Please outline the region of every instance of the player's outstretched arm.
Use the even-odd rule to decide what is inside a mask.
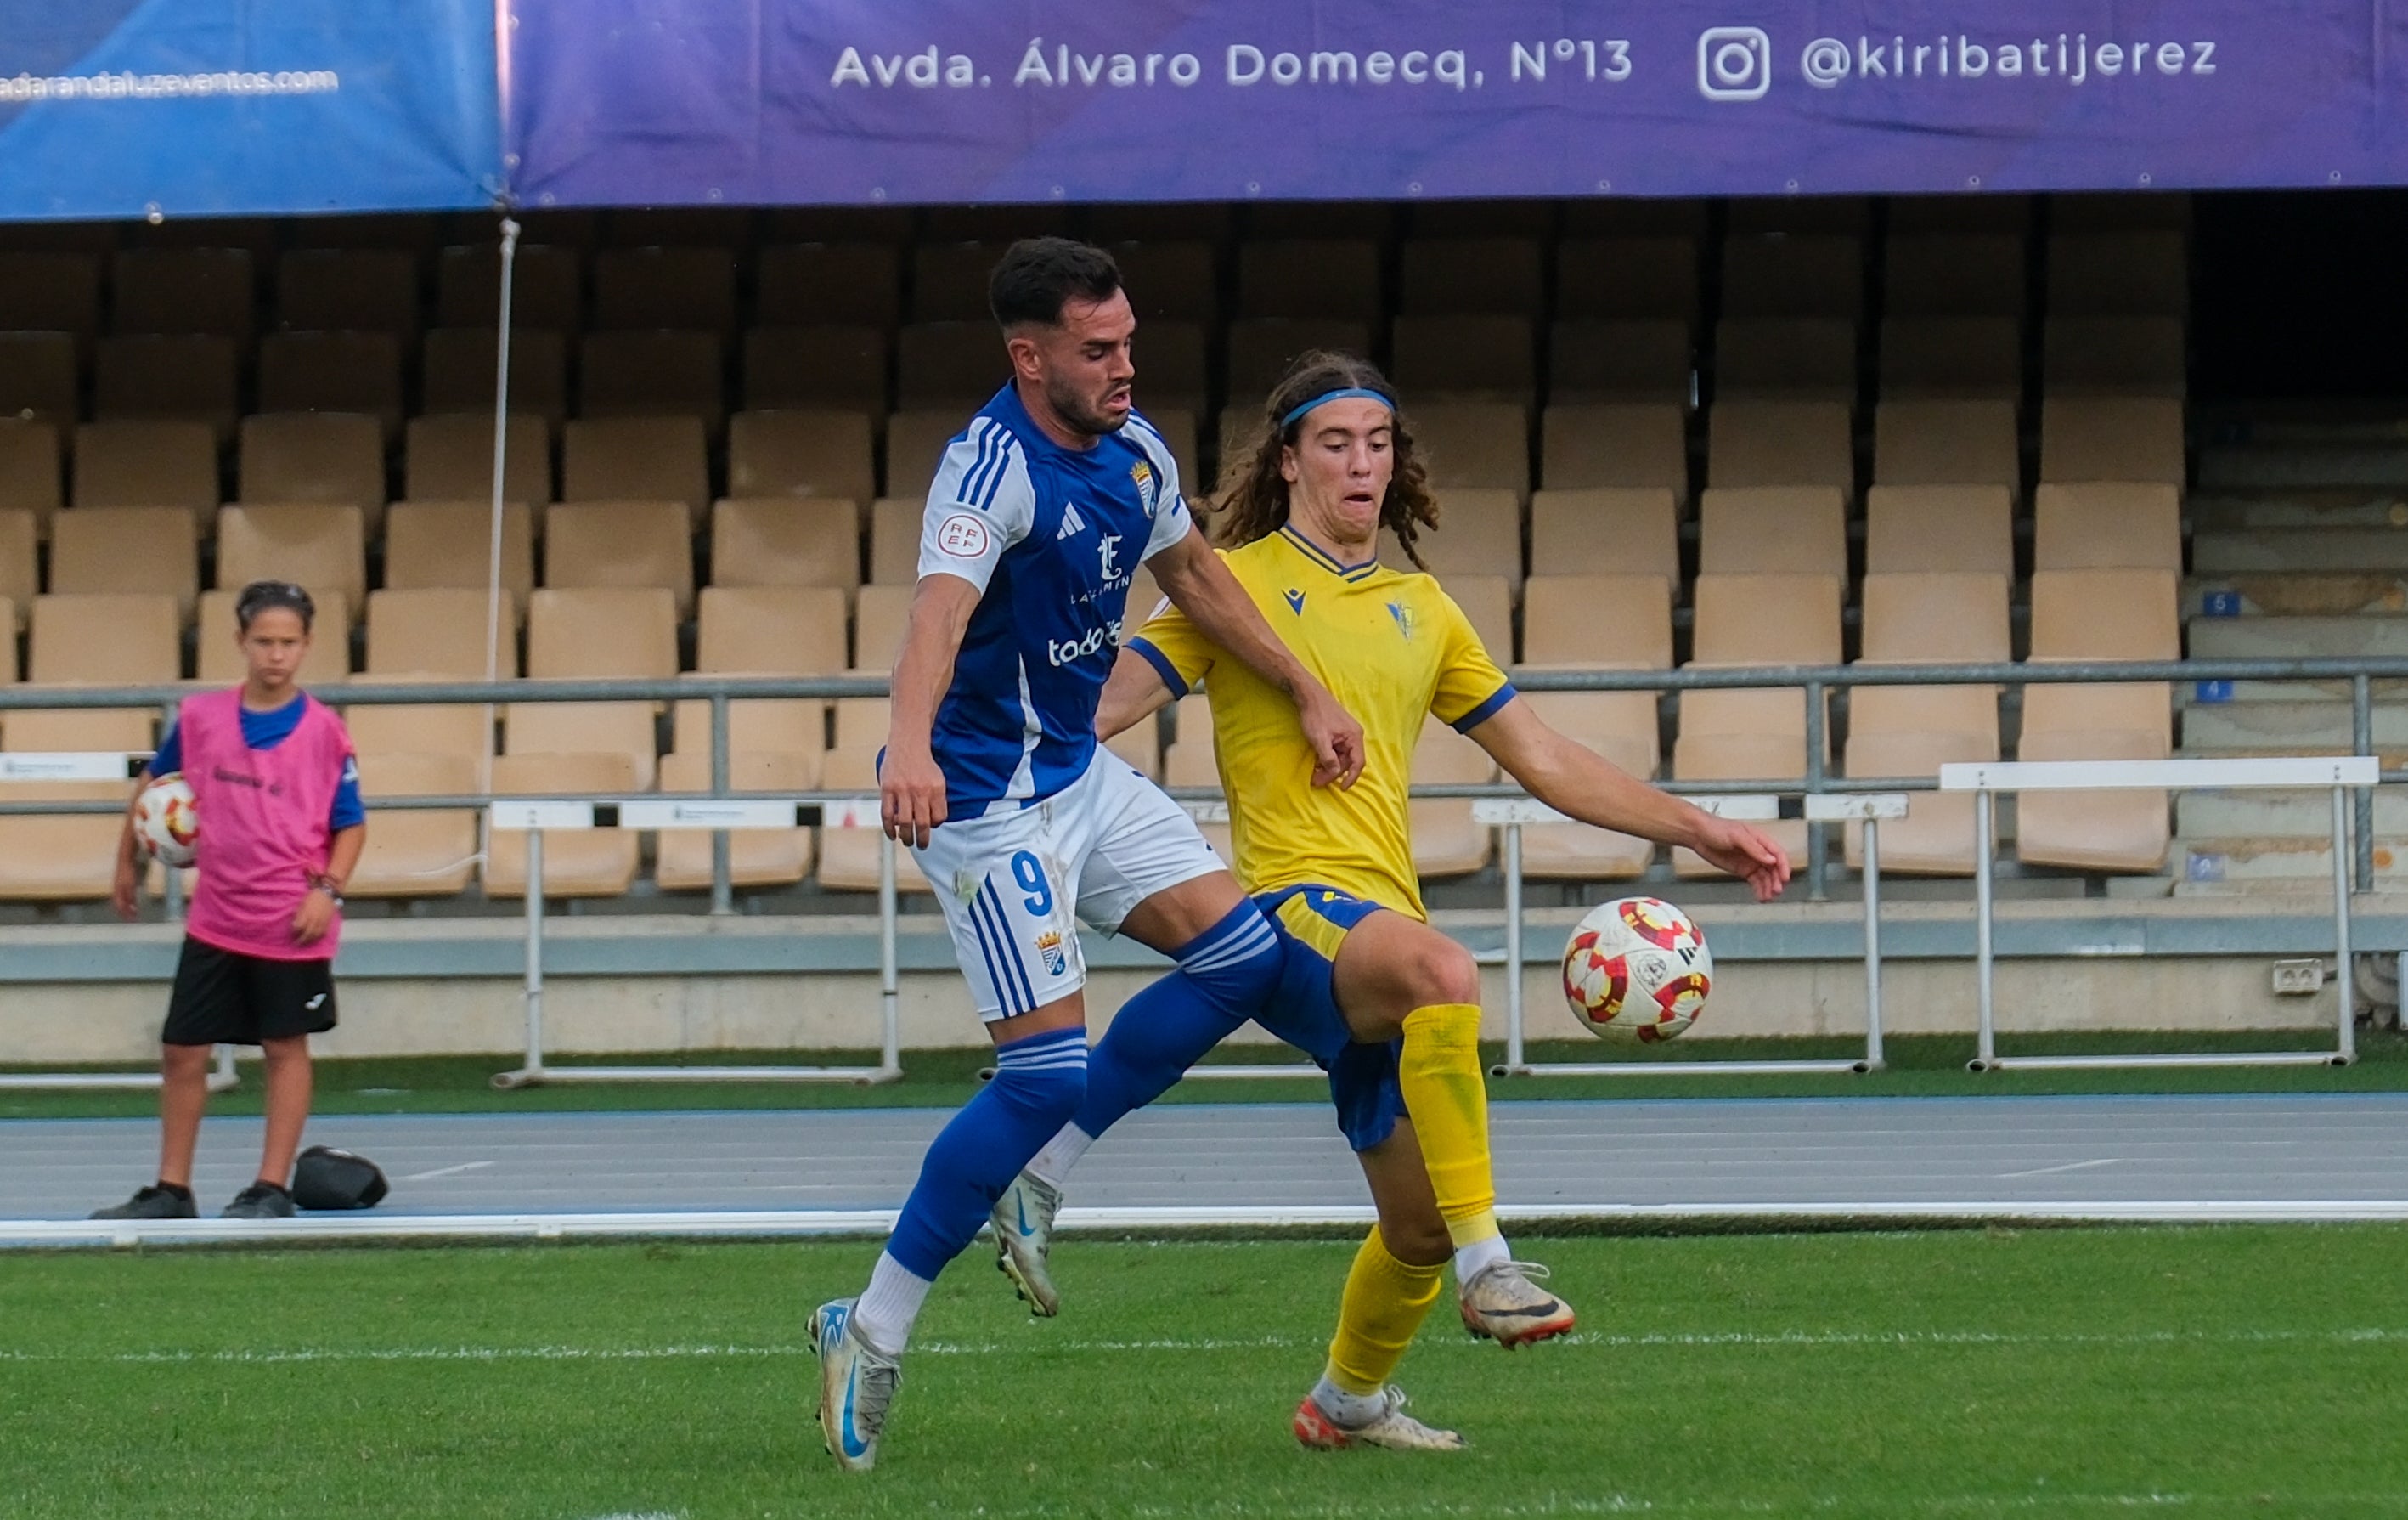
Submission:
[[[1125,648],[1119,654],[1099,700],[1096,720],[1097,738],[1106,741],[1150,717],[1173,700],[1170,690],[1152,662]]]
[[[1288,695],[1296,703],[1302,730],[1317,756],[1312,784],[1351,786],[1359,776],[1365,760],[1362,726],[1274,634],[1244,590],[1197,532],[1191,532],[1147,561],[1165,595],[1214,644]]]
[[[943,822],[947,810],[945,780],[933,756],[931,736],[936,710],[951,682],[959,646],[983,593],[978,585],[953,574],[934,573],[920,577],[909,612],[904,640],[890,680],[890,729],[881,778],[882,821],[884,832],[899,843],[924,849],[931,829]]]
[[[1550,726],[1518,696],[1469,733],[1535,798],[1581,822],[1664,843],[1687,847],[1721,869],[1748,881],[1760,902],[1777,896],[1789,880],[1791,866],[1781,847],[1758,829],[1713,815],[1632,776]]]

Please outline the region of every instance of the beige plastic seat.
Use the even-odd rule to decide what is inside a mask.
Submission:
[[[528,628],[528,668],[531,678],[602,678],[665,679],[677,673],[676,610],[671,592],[660,587],[542,588],[532,595]],[[637,789],[650,789],[655,773],[654,703],[634,702],[512,703],[505,714],[505,753],[511,754],[624,753],[632,767]]]
[[[2186,477],[2182,402],[2172,398],[2102,397],[2048,398],[2042,402],[2041,476],[2042,482],[2157,481],[2181,486]]]
[[[441,754],[464,759],[479,776],[494,750],[495,708],[483,705],[395,705],[353,703],[346,709],[343,719],[360,756]],[[357,685],[401,686],[463,680],[482,680],[482,667],[466,676],[427,672],[369,673],[357,678]],[[516,677],[514,646],[500,669],[503,680]],[[372,602],[370,619],[373,624],[376,610]]]
[[[731,755],[747,753],[822,754],[828,747],[827,703],[810,699],[748,698],[729,702],[729,747]],[[711,752],[710,702],[691,698],[675,703],[672,714],[672,753],[707,758]],[[747,669],[712,672],[731,676],[757,676],[778,673]],[[884,738],[883,722],[862,739],[874,745]]]
[[[735,257],[725,249],[687,247],[652,247],[598,251],[592,261],[595,331],[619,331],[672,328],[726,334],[734,329],[737,301]]]
[[[1893,234],[1886,244],[1883,284],[1885,311],[1893,317],[2019,317],[2025,307],[2026,245],[2021,234],[1964,232]]]
[[[2170,661],[2180,657],[2180,617],[2176,572],[2163,568],[2042,570],[2032,577],[2030,658],[2035,661],[2066,660]]]
[[[0,600],[7,604],[7,616],[0,621],[0,643],[7,646],[6,657],[0,657],[0,681],[16,680],[17,661],[14,641],[30,613],[33,599],[38,593],[38,521],[33,512],[20,509],[0,508]]]
[[[2028,231],[2034,218],[2035,196],[1985,193],[1890,196],[1887,222],[1893,238],[1934,235],[1979,234],[2021,236]]]
[[[916,581],[925,504],[922,499],[906,497],[881,497],[872,504],[870,525],[870,583],[906,586]]]
[[[1494,662],[1501,666],[1513,664],[1513,584],[1501,575],[1455,574],[1440,578],[1441,588],[1456,602]]]
[[[867,501],[877,495],[870,417],[855,410],[812,409],[739,412],[729,428],[729,489],[733,497],[830,497],[851,502]]]
[[[632,885],[638,865],[639,833],[634,829],[544,830],[544,896],[566,898],[619,896]],[[625,794],[650,789],[638,777],[632,756],[618,753],[534,753],[499,755],[492,761],[492,790],[496,796],[541,796]],[[528,887],[526,831],[491,828],[481,874],[486,896],[494,898],[523,898]]]
[[[1162,746],[1159,724],[1150,718],[1109,739],[1105,745],[1112,753],[1143,774],[1148,780],[1158,781],[1162,770]]]
[[[721,206],[617,208],[608,213],[606,243],[620,249],[701,248],[736,251],[748,248],[753,237],[754,212],[750,208]]]
[[[1868,494],[1866,564],[1868,573],[1970,571],[2014,576],[2013,494],[2004,486],[1891,486],[1877,484]]]
[[[2048,250],[2048,307],[2051,316],[2086,315],[2157,315],[2183,318],[2188,310],[2188,262],[2184,233],[2176,230],[2140,229],[2116,231],[2056,231]]]
[[[813,832],[809,826],[784,829],[743,829],[728,831],[730,881],[737,887],[756,888],[793,885],[808,878],[814,864]],[[808,792],[818,785],[821,755],[813,753],[751,753],[739,751],[730,754],[729,786],[741,790],[769,792]],[[714,835],[700,830],[665,830],[657,838],[654,880],[663,891],[702,891],[712,886]],[[662,758],[661,792],[707,794],[710,789],[710,764],[708,754],[675,753]]]
[[[727,675],[805,676],[843,672],[848,667],[845,595],[834,587],[770,586],[746,587],[712,586],[701,594],[697,673]],[[825,746],[827,703],[814,699],[748,699],[730,702],[731,753],[743,751],[819,753]],[[674,749],[679,753],[710,753],[710,707],[706,701],[681,701],[674,713]]]
[[[64,501],[60,431],[50,423],[0,417],[0,511],[25,511],[33,516],[37,536],[47,537],[49,522]]]
[[[570,422],[565,429],[562,499],[567,501],[606,500],[673,500],[682,502],[697,528],[710,499],[707,442],[701,419],[690,416],[610,418]]]
[[[983,241],[953,241],[922,245],[912,251],[912,314],[914,323],[992,323],[989,308],[989,281],[1004,248]]]
[[[1873,664],[2001,663],[2010,658],[2009,582],[2001,573],[1870,573],[1864,581],[1862,660]],[[1856,779],[1936,777],[1941,764],[1999,759],[2000,742],[1996,688],[1983,686],[1863,687],[1852,692],[1846,770]],[[1910,793],[1907,817],[1883,824],[1883,869],[1922,874],[1970,875],[1975,865],[1974,810],[1970,795]],[[1862,868],[1861,826],[1846,826],[1845,856],[1852,867]]]
[[[79,415],[79,360],[73,337],[65,334],[42,332],[0,332],[0,416],[42,422],[62,429],[72,425]]]
[[[1844,404],[1853,402],[1857,390],[1856,333],[1853,322],[1825,318],[1727,318],[1718,325],[1715,338],[1716,396],[1721,399],[1761,397],[1833,400]]]
[[[881,879],[881,830],[873,825],[852,828],[824,827],[820,834],[818,883],[826,890],[876,891]],[[850,791],[870,800],[877,796],[876,746],[832,749],[822,765],[823,786],[831,792]],[[896,846],[896,880],[898,892],[926,893],[933,890],[908,848]]]
[[[1330,351],[1367,355],[1370,351],[1371,336],[1369,319],[1326,315],[1307,318],[1265,317],[1236,320],[1229,326],[1226,352],[1226,395],[1229,406],[1258,413],[1264,400],[1297,357],[1308,351]]]
[[[1888,400],[1883,401],[1876,409],[1873,480],[1878,484],[1897,486],[1948,485],[1998,485],[2016,492],[2021,481],[2014,403],[2010,400]]]
[[[423,410],[429,414],[462,412],[491,417],[494,408],[498,337],[491,327],[480,329],[441,328],[427,333],[423,345]],[[512,413],[532,413],[542,418],[550,433],[557,433],[567,414],[566,349],[561,333],[534,327],[519,327],[512,334],[509,366],[509,401]]]
[[[387,498],[383,442],[375,419],[349,413],[281,413],[246,417],[240,425],[239,499],[250,503],[288,502],[357,505],[366,516],[371,535],[379,528]]]
[[[1469,799],[1436,799],[1413,801],[1409,807],[1414,869],[1424,880],[1469,874],[1486,868],[1494,852],[1494,829],[1472,822]],[[1493,782],[1496,763],[1478,744],[1433,719],[1427,723],[1412,756],[1412,781],[1418,784]]]
[[[559,332],[577,331],[583,326],[583,254],[575,248],[523,241],[514,253],[512,279],[512,327]],[[499,246],[489,243],[447,247],[437,261],[437,322],[444,327],[494,331],[498,323]]]
[[[1445,239],[1506,237],[1543,238],[1555,232],[1559,219],[1556,205],[1546,201],[1482,198],[1415,203],[1410,209],[1410,231],[1414,238]]]
[[[1423,530],[1417,547],[1431,571],[1450,581],[1464,576],[1497,576],[1518,587],[1523,575],[1521,508],[1515,495],[1508,490],[1458,488],[1445,491],[1440,500],[1440,526],[1435,530]],[[1381,557],[1392,563],[1404,562],[1384,544]]]
[[[327,604],[321,601],[318,624],[321,643],[332,638],[348,641],[348,609],[361,607],[366,595],[365,516],[357,507],[347,505],[252,504],[226,507],[220,514],[216,577],[221,590],[236,591],[253,581],[271,579],[295,581],[318,596],[333,593],[347,611],[341,623],[329,616]]]
[[[188,421],[206,424],[221,444],[231,440],[239,406],[237,356],[233,339],[208,335],[136,335],[100,338],[95,351],[93,416],[101,421]]]
[[[1525,406],[1537,387],[1536,347],[1531,323],[1525,317],[1498,315],[1422,316],[1398,317],[1391,330],[1392,375],[1398,386],[1417,398],[1498,399]]]
[[[1796,786],[1805,773],[1804,694],[1795,688],[1771,691],[1697,691],[1683,694],[1681,732],[1674,748],[1672,776],[1683,782],[1747,782],[1762,783],[1770,790]],[[1756,825],[1798,867],[1805,861],[1809,848],[1809,825],[1801,820],[1778,820]],[[1722,877],[1726,874],[1688,849],[1676,846],[1671,853],[1674,875],[1681,880]]]
[[[915,588],[910,585],[870,585],[862,587],[856,600],[852,669],[883,671],[890,669],[899,652]]]
[[[1555,404],[1595,402],[1668,403],[1685,410],[1694,391],[1696,367],[1690,323],[1684,321],[1641,320],[1584,320],[1556,322],[1550,339],[1550,398]]]
[[[482,681],[488,667],[487,625],[488,597],[484,588],[382,589],[370,594],[367,604],[366,673],[380,680],[417,675],[461,681]],[[519,673],[519,654],[505,609],[496,668],[501,679],[515,679]]]
[[[919,235],[923,220],[916,208],[899,206],[822,207],[771,208],[765,213],[761,240],[769,245],[812,244],[880,246],[894,253]]]
[[[494,454],[494,427],[491,414],[462,413],[414,418],[408,423],[405,455],[405,498],[412,501],[455,502],[491,499]],[[553,499],[549,436],[543,418],[533,413],[514,412],[509,417],[505,438],[504,499],[524,505],[541,505]]]
[[[1836,575],[1789,572],[1729,573],[1702,573],[1696,581],[1692,665],[1714,667],[1834,665],[1840,661],[1842,597],[1845,581]],[[1720,693],[1696,692],[1689,696],[1716,695]]]
[[[962,433],[968,418],[960,409],[898,410],[888,419],[883,462],[882,495],[924,500],[951,439]]]
[[[1724,245],[1722,309],[1726,317],[1818,317],[1855,322],[1862,311],[1865,280],[1863,245],[1853,236],[1805,234],[1794,236],[1732,236]]]
[[[398,437],[405,407],[399,346],[392,334],[357,332],[290,332],[270,335],[259,342],[257,410],[271,413],[350,413],[374,418],[388,444]]]
[[[202,333],[248,341],[256,330],[253,254],[242,248],[153,248],[123,250],[114,256],[111,277],[113,328],[118,333]]]
[[[1688,501],[1688,464],[1684,412],[1679,405],[1588,404],[1549,406],[1543,418],[1541,484],[1550,490],[1601,488],[1658,488],[1670,491],[1680,505]]]
[[[1412,238],[1403,243],[1400,255],[1400,295],[1402,311],[1414,315],[1500,315],[1526,318],[1544,304],[1542,241],[1535,237],[1484,236],[1464,237]]]
[[[743,344],[744,404],[752,409],[836,409],[882,414],[885,409],[889,380],[887,342],[884,333],[875,326],[816,326],[756,327],[745,333]]]
[[[873,753],[885,742],[891,724],[891,702],[886,698],[844,698],[833,703],[833,739],[831,750],[864,749]]]
[[[2057,317],[2046,324],[2042,375],[2044,391],[2052,396],[2129,395],[2181,398],[2186,392],[2186,342],[2182,320],[2169,316]]]
[[[1110,251],[1120,267],[1124,285],[1137,315],[1146,325],[1150,348],[1154,323],[1172,322],[1210,324],[1219,316],[1219,257],[1211,239],[1166,237],[1114,242]],[[1092,222],[1088,236],[1096,237]]]
[[[180,676],[179,612],[172,596],[154,593],[105,593],[101,594],[54,594],[36,598],[31,612],[27,680],[35,683],[81,685],[154,685],[176,681]],[[7,730],[11,749],[122,747],[106,744],[39,746],[18,742],[24,735],[20,714],[11,714]],[[139,713],[146,725],[152,715]]]
[[[1624,668],[1669,668],[1673,661],[1670,581],[1651,573],[1534,574],[1525,585],[1523,658],[1525,664],[1598,666]]]
[[[1762,486],[1709,489],[1702,495],[1700,509],[1700,575],[1795,573],[1828,574],[1844,584],[1848,575],[1845,497],[1828,486]]]
[[[983,404],[1011,375],[1002,338],[991,321],[911,323],[899,331],[896,347],[896,391],[898,407],[972,409]]]
[[[450,896],[465,891],[478,868],[478,814],[470,810],[387,810],[376,811],[357,867],[346,883],[346,896],[371,899]],[[360,785],[365,796],[377,798],[474,795],[480,790],[478,761],[468,755],[443,753],[362,753],[359,759]]]
[[[695,597],[690,523],[682,503],[644,501],[556,503],[546,509],[544,583],[551,588],[656,587],[671,592],[680,620],[690,614]]]
[[[1378,245],[1369,238],[1311,237],[1248,242],[1239,248],[1239,307],[1241,316],[1373,321],[1381,315],[1383,293]]]
[[[2034,568],[2038,570],[2160,568],[2178,572],[2183,567],[2179,491],[2171,484],[2091,483],[2087,484],[2042,484],[2035,495]]]
[[[1414,407],[1407,416],[1430,484],[1442,492],[1449,487],[1492,488],[1512,491],[1519,500],[1526,500],[1530,488],[1529,417],[1526,408],[1513,403],[1462,401]]]
[[[74,336],[80,347],[88,348],[99,328],[99,262],[91,252],[0,250],[0,331],[52,331]]]
[[[1655,693],[1543,692],[1522,696],[1547,724],[1635,777],[1652,779],[1660,763]],[[1656,846],[1641,838],[1576,824],[1526,825],[1522,831],[1522,865],[1525,877],[1541,880],[1621,880],[1644,873],[1653,863]]]
[[[1854,491],[1854,460],[1848,407],[1842,403],[1825,401],[1735,400],[1717,403],[1710,413],[1707,482],[1713,487],[1826,485],[1848,495]]]
[[[0,901],[22,902],[98,901],[111,896],[122,825],[118,816],[105,815],[21,816],[0,818]],[[130,782],[22,782],[8,783],[1,796],[13,802],[108,801],[122,803],[132,790]],[[10,714],[9,730],[21,720],[36,714]]]
[[[1205,408],[1209,391],[1209,347],[1204,327],[1193,322],[1163,321],[1146,323],[1137,341],[1138,378],[1135,387],[1136,400],[1146,416],[1157,420],[1169,411],[1199,412]]]
[[[1162,767],[1163,785],[1167,788],[1205,788],[1218,793],[1222,786],[1213,745],[1209,699],[1197,693],[1174,704],[1177,738],[1164,747]],[[1233,864],[1236,858],[1231,825],[1226,823],[1199,822],[1197,828],[1222,861]]]
[[[722,376],[725,364],[720,353],[719,334],[647,327],[639,331],[590,334],[579,366],[578,413],[586,417],[698,417],[714,437],[727,423],[727,398]]]
[[[2017,322],[2005,318],[1898,318],[1884,323],[1881,338],[1880,390],[1885,398],[2015,398],[2021,390],[2022,349]]]
[[[81,507],[58,514],[52,529],[50,582],[51,592],[64,595],[121,594],[162,595],[172,598],[180,620],[190,622],[198,592],[198,565],[190,512],[180,507]]]
[[[486,500],[397,502],[388,511],[384,550],[384,584],[394,590],[441,588],[484,590],[491,577],[492,508]],[[501,584],[509,602],[505,612],[515,628],[533,588],[533,510],[523,502],[507,502],[503,508]]]
[[[1169,451],[1178,468],[1182,490],[1192,490],[1202,481],[1197,467],[1197,425],[1196,412],[1182,409],[1163,409],[1148,407],[1141,413],[1143,420],[1154,429]]]
[[[2057,660],[2167,660],[2178,657],[2180,636],[2176,574],[2166,568],[2037,571],[2031,584],[2031,659],[2037,663]],[[2161,869],[2171,839],[2167,794],[2159,789],[2087,793],[2031,793],[2017,799],[2016,853],[2023,862],[2087,870],[2148,872]],[[2172,753],[2171,690],[2164,682],[2027,686],[2018,760],[2161,759]]]
[[[237,684],[246,679],[248,666],[237,644],[239,635],[236,610],[238,586],[204,592],[199,598],[196,630],[196,680],[217,685]],[[304,688],[342,683],[351,676],[349,630],[354,604],[341,589],[304,585],[310,593],[315,610],[310,643],[297,677]]]
[[[1861,659],[1870,664],[2001,663],[2011,658],[2008,602],[2010,582],[2002,573],[1957,572],[1868,573],[1862,587]],[[1875,688],[1857,691],[1858,699],[1873,695]],[[1892,693],[1910,693],[1910,688],[1892,688]]]
[[[886,332],[896,326],[900,317],[900,263],[893,246],[864,242],[793,244],[762,248],[757,258],[756,319],[766,326],[858,325]]]
[[[205,423],[185,422],[98,422],[84,424],[75,430],[74,506],[79,509],[115,507],[177,507],[186,512],[198,532],[208,532],[213,524],[221,494],[217,442]]]
[[[1530,507],[1530,564],[1540,575],[1628,574],[1654,575],[1676,589],[1682,581],[1675,496],[1669,488],[1625,487],[1536,492]]]
[[[713,509],[711,544],[711,581],[722,586],[824,586],[848,591],[860,582],[858,509],[850,499],[803,498],[723,499]]]
[[[277,317],[283,327],[297,330],[349,330],[383,332],[404,340],[415,339],[420,324],[419,268],[414,253],[395,249],[299,249],[283,253],[278,270]]]
[[[1836,665],[1841,653],[1841,581],[1827,575],[1708,575],[1697,581],[1694,666]],[[1682,781],[1794,782],[1804,775],[1806,753],[1806,695],[1799,688],[1693,690],[1682,693],[1672,775]],[[1767,832],[1796,860],[1804,859],[1808,826],[1799,820],[1765,825]],[[1673,851],[1675,874],[1685,879],[1721,874],[1690,851]]]
[[[1685,328],[1694,323],[1699,306],[1698,243],[1692,235],[1596,237],[1567,237],[1558,249],[1556,265],[1556,314],[1563,319],[1674,320]]]

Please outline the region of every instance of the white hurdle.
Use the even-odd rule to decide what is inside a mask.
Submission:
[[[880,800],[873,797],[633,798],[614,803],[588,800],[496,799],[488,807],[487,827],[526,831],[525,1049],[523,1067],[492,1077],[493,1086],[506,1090],[539,1084],[620,1083],[844,1082],[867,1086],[900,1078],[896,863],[895,841],[882,834],[879,896],[881,956],[882,1054],[879,1066],[548,1066],[544,1052],[543,888],[543,832],[618,828],[658,831],[780,829],[812,825],[835,828],[881,827]]]
[[[1971,1070],[2302,1065],[2347,1065],[2355,1059],[2348,798],[2351,788],[2371,788],[2379,782],[2379,761],[2373,756],[2330,757],[1961,763],[1942,765],[1938,781],[1941,792],[1972,792],[1976,805],[1976,958],[1978,983],[1978,1050]],[[2198,788],[2236,789],[2331,789],[2337,1010],[2336,1045],[2332,1051],[2002,1057],[1996,1051],[1994,1009],[1994,795],[2002,792]]]

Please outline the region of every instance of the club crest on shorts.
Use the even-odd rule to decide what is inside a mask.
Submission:
[[[1140,459],[1131,466],[1130,475],[1138,492],[1143,509],[1150,520],[1157,514],[1157,486],[1154,476],[1148,462]]]
[[[1049,974],[1056,976],[1064,974],[1067,965],[1063,938],[1058,931],[1047,930],[1037,936],[1034,944]]]

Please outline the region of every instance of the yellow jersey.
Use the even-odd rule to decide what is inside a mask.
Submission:
[[[1250,894],[1309,883],[1333,887],[1418,918],[1426,918],[1412,860],[1408,799],[1412,757],[1428,714],[1466,732],[1490,717],[1516,695],[1459,608],[1426,573],[1399,573],[1374,561],[1346,566],[1287,526],[1268,537],[1221,553],[1275,633],[1361,723],[1365,731],[1365,768],[1353,789],[1312,786],[1313,757],[1291,699],[1209,641],[1182,612],[1168,607],[1129,641],[1130,648],[1152,663],[1177,696],[1202,683],[1211,705],[1216,761],[1229,805],[1238,879]]]

